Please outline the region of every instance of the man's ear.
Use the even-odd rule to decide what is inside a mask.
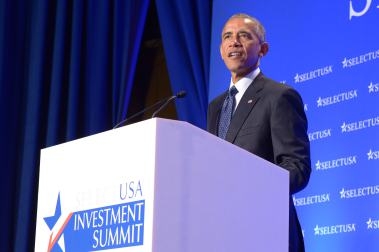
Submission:
[[[222,45],[220,45],[220,49],[219,47],[220,53],[222,60],[224,60],[222,52]]]
[[[263,42],[261,45],[261,49],[259,55],[261,57],[265,56],[268,52],[269,50],[269,46],[267,42]]]

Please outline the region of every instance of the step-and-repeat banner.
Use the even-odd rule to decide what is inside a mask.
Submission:
[[[310,182],[307,188],[293,197],[303,229],[307,251],[379,251],[379,0],[307,1],[276,1],[272,0],[252,1],[214,0],[211,57],[210,100],[228,87],[230,75],[220,57],[219,48],[223,24],[230,15],[241,12],[257,17],[265,26],[270,47],[268,55],[262,59],[261,68],[265,75],[294,87],[302,95],[309,124],[308,135],[311,143],[312,173]]]

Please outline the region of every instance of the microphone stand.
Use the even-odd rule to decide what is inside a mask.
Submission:
[[[137,113],[123,120],[114,126],[113,129],[115,129],[121,126],[123,126],[127,124],[130,120],[140,115],[149,110],[158,106],[160,107],[153,113],[153,114],[151,118],[153,118],[164,108],[173,100],[177,98],[181,98],[185,97],[186,93],[185,91],[181,91],[174,95],[159,101]]]

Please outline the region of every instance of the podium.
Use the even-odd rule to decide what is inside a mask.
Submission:
[[[288,251],[288,227],[289,175],[287,171],[186,122],[155,118],[127,126],[44,149],[41,152],[35,251],[123,251],[190,252],[257,251],[261,252]]]

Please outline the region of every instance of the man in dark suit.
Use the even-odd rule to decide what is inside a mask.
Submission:
[[[268,45],[265,39],[265,29],[258,20],[245,14],[236,14],[229,18],[225,24],[222,33],[222,41],[220,47],[221,56],[225,64],[231,73],[230,90],[236,88],[232,95],[227,91],[214,99],[208,107],[208,113],[207,128],[209,132],[222,138],[289,171],[290,175],[289,246],[289,252],[304,251],[304,243],[301,229],[291,195],[303,189],[308,183],[311,171],[309,142],[307,134],[307,121],[301,97],[295,90],[288,86],[279,83],[264,76],[259,67],[260,60],[268,51]],[[231,112],[226,112],[232,103]]]

